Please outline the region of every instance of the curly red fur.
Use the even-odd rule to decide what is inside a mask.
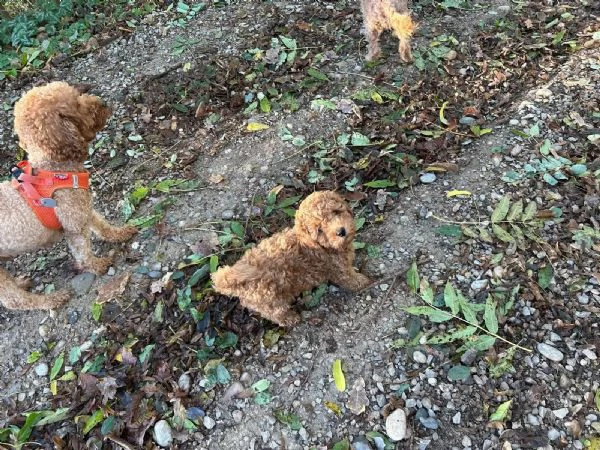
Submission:
[[[358,290],[370,284],[370,280],[353,268],[354,254],[352,243],[355,233],[354,219],[346,202],[336,193],[329,191],[321,191],[309,195],[300,205],[296,214],[294,227],[286,229],[260,242],[255,248],[248,250],[236,264],[220,268],[212,277],[215,290],[223,294],[239,297],[242,305],[255,311],[264,317],[283,326],[290,326],[298,323],[300,317],[291,307],[295,297],[302,293],[328,281],[350,290]]]

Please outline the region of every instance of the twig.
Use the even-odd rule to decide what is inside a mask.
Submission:
[[[109,434],[103,439],[108,440],[109,440],[122,447],[127,450],[136,450],[136,447],[125,440],[111,434]]]

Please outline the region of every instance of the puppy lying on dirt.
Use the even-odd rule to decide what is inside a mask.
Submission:
[[[294,227],[286,229],[262,241],[254,248],[247,251],[235,265],[221,268],[212,275],[215,291],[226,295],[239,297],[242,305],[255,311],[264,317],[282,326],[291,326],[300,322],[300,315],[291,309],[294,298],[303,292],[313,288],[324,282],[330,281],[343,288],[355,291],[368,286],[371,281],[353,268],[354,252],[352,244],[355,233],[354,219],[350,210],[343,198],[331,191],[321,191],[309,195],[300,205],[295,217]]]
[[[364,19],[364,24],[368,45],[368,52],[366,56],[366,61],[371,61],[379,55],[380,49],[378,41],[381,33],[385,30],[392,30],[399,40],[399,55],[402,61],[407,62],[412,61],[412,55],[410,45],[410,40],[415,28],[407,4],[408,0],[361,0],[361,8]]]
[[[79,93],[77,89],[64,82],[54,82],[30,90],[14,106],[14,125],[22,147],[28,154],[29,159],[18,164],[13,170],[13,180],[0,183],[0,258],[5,259],[14,257],[52,245],[64,237],[75,259],[77,268],[100,274],[104,274],[112,263],[112,258],[97,258],[92,253],[90,235],[92,231],[104,240],[112,242],[126,241],[138,232],[133,226],[116,227],[111,225],[93,209],[88,174],[82,166],[88,155],[88,145],[105,125],[111,111],[99,97]],[[70,292],[66,290],[46,295],[37,295],[21,289],[27,283],[18,283],[4,270],[0,268],[0,304],[11,309],[50,309],[58,307],[70,298]]]

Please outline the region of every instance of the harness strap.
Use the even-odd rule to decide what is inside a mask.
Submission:
[[[86,172],[60,172],[37,170],[33,169],[28,161],[21,161],[17,165],[11,172],[13,176],[12,184],[14,188],[18,190],[44,226],[51,229],[61,230],[62,226],[55,212],[56,202],[52,197],[54,192],[59,189],[89,189],[89,174]]]

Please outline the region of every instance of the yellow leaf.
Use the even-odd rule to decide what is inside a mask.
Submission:
[[[445,125],[448,125],[448,120],[445,118],[444,113],[446,107],[448,103],[446,100],[442,105],[442,106],[439,112],[439,118],[441,123]]]
[[[447,192],[447,197],[449,198],[457,196],[470,196],[473,194],[469,191],[463,190],[452,190]]]
[[[121,352],[120,352],[116,354],[115,359],[118,362],[123,362],[123,356]]]
[[[264,130],[269,128],[269,126],[268,125],[256,122],[249,122],[247,125],[247,131],[252,132],[254,132]]]
[[[333,376],[336,387],[340,392],[344,392],[346,388],[345,378],[341,366],[341,359],[336,359],[333,364],[332,368]]]
[[[372,100],[377,103],[379,104],[383,103],[383,100],[381,96],[378,92],[373,92],[371,95]]]
[[[589,450],[600,450],[600,438],[595,437],[588,440],[587,440],[586,444],[586,448]]]
[[[57,380],[52,380],[50,383],[50,389],[53,396],[56,396],[57,394]]]
[[[324,403],[326,407],[332,411],[335,414],[339,416],[343,415],[342,414],[342,412],[339,406],[335,403],[329,401],[325,401]]]

